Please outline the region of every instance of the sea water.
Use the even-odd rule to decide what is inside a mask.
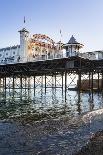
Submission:
[[[46,95],[44,89],[36,89],[35,96],[34,95],[34,89],[23,89],[11,90],[7,89],[6,91],[1,90],[0,95],[0,120],[1,118],[0,125],[0,154],[11,155],[27,155],[31,154],[46,155],[71,155],[76,152],[82,147],[88,143],[90,138],[92,134],[99,130],[103,129],[102,121],[103,117],[102,115],[103,111],[103,94],[99,93],[90,94],[90,92],[83,92],[79,93],[76,91],[72,91],[68,90],[65,99],[65,92],[60,88],[55,89],[51,88],[47,88]]]

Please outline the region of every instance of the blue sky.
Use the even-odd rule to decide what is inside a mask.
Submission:
[[[24,28],[23,19],[25,15],[26,21],[26,28],[30,31],[31,35],[37,33],[47,34],[49,36],[55,41],[58,42],[60,39],[60,28],[62,32],[62,40],[64,43],[68,42],[68,41],[72,34],[74,35],[78,42],[80,42],[84,44],[84,51],[101,50],[103,50],[103,0],[0,0],[0,37],[1,35],[0,43],[0,47],[2,47],[14,45],[19,44],[19,35],[18,30],[20,30],[23,26]]]

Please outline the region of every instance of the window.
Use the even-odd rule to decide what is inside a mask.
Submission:
[[[15,51],[13,51],[13,54],[15,54]]]
[[[5,54],[8,55],[8,53]]]
[[[0,58],[2,55],[3,54],[0,54]]]

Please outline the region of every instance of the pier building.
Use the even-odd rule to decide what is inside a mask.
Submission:
[[[0,64],[10,64],[22,62],[34,61],[41,60],[52,59],[57,58],[61,58],[63,55],[62,51],[62,47],[60,42],[56,43],[49,37],[47,35],[39,34],[35,34],[30,37],[29,31],[25,28],[24,28],[19,31],[20,35],[20,45],[12,46],[13,47],[8,47],[0,49]]]
[[[79,56],[80,56],[80,49],[83,48],[84,45],[76,41],[76,40],[73,35],[72,35],[70,39],[67,44],[63,44],[65,45],[63,46],[66,51],[66,57]]]

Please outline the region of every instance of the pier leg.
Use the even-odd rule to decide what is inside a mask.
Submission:
[[[56,79],[57,81],[56,74],[55,72],[54,79],[55,81],[54,80],[55,84],[54,82],[55,92],[56,92],[57,83],[56,82],[57,82]]]
[[[52,90],[54,87],[54,77],[52,73]]]
[[[3,78],[3,90],[4,88],[4,76]]]
[[[62,74],[62,97],[63,95],[63,72]]]
[[[56,88],[56,72],[55,74],[55,90]]]
[[[78,90],[80,94],[81,88],[81,71],[80,69],[78,76],[78,83],[79,81],[78,86]]]
[[[20,87],[22,90],[22,74],[20,77]]]
[[[30,87],[31,89],[30,81],[30,77],[28,77],[28,101],[30,97]]]
[[[0,79],[0,93],[1,91],[1,77]]]
[[[4,89],[5,91],[4,86],[4,76],[3,79],[3,95],[4,93]]]
[[[24,88],[25,92],[24,91],[25,94],[25,100],[27,96],[26,94],[27,90],[27,77],[25,75],[24,79],[25,85],[25,90]]]
[[[102,77],[101,84],[102,96],[103,94],[103,70],[102,72]]]
[[[14,89],[15,87],[14,76],[13,74],[13,84],[12,88],[13,86],[12,92],[13,90],[13,97],[14,99],[14,94],[15,90]]]
[[[34,77],[34,97],[35,95],[35,88],[36,90],[35,83],[35,74]]]
[[[98,74],[98,86],[97,90],[98,88],[98,94],[100,89],[99,86],[99,71]]]
[[[41,97],[43,97],[43,74],[41,77]]]
[[[4,96],[6,100],[6,87],[7,89],[6,84],[6,76],[5,74],[4,81]]]
[[[0,79],[0,89],[1,87],[1,77]]]
[[[65,70],[65,102],[67,99],[66,97],[67,93],[67,72]]]
[[[46,73],[45,75],[45,95],[46,93]]]
[[[78,92],[78,100],[77,105],[77,109],[79,116],[81,113],[81,96],[79,90]]]
[[[6,76],[5,74],[4,82],[5,84],[4,85],[6,91]]]
[[[91,72],[89,70],[89,96],[91,93]]]
[[[93,99],[93,73],[92,71],[91,83],[91,87],[92,97],[92,101]]]
[[[1,100],[1,96],[2,88],[2,78],[0,78],[0,98]]]
[[[20,98],[22,101],[22,75],[20,75]]]

